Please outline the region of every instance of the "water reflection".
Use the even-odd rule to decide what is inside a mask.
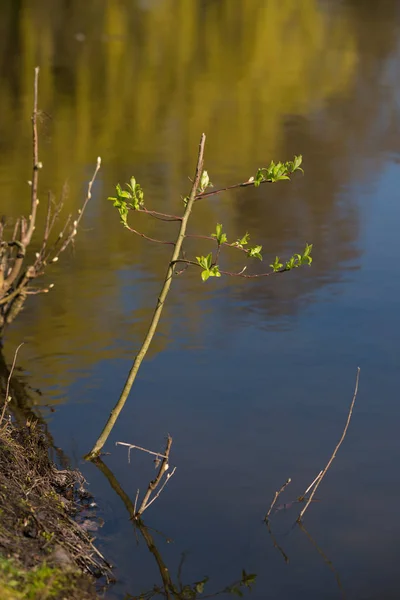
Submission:
[[[168,599],[183,600],[202,598],[212,598],[224,594],[232,594],[242,596],[244,590],[250,590],[256,579],[256,575],[242,571],[241,578],[233,582],[219,590],[209,593],[208,577],[190,584],[183,583],[183,570],[186,554],[182,553],[177,572],[176,582],[172,577],[168,568],[157,546],[151,533],[151,529],[145,525],[141,518],[137,518],[136,506],[122,487],[109,467],[100,458],[93,461],[106,478],[113,489],[123,502],[132,522],[135,533],[139,531],[148,549],[154,558],[160,575],[162,586],[155,584],[150,591],[142,592],[138,595],[126,595],[124,600],[145,600],[155,597],[164,597]]]

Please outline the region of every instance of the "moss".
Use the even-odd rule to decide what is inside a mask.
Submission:
[[[0,600],[51,600],[95,600],[97,596],[94,585],[95,578],[103,575],[110,579],[110,568],[95,552],[90,536],[74,519],[87,504],[83,504],[82,477],[78,472],[67,469],[61,470],[49,459],[47,440],[35,423],[19,429],[7,422],[0,429],[0,489],[6,489],[6,494],[0,493],[1,534],[0,539]]]
[[[0,598],[3,600],[63,600],[64,598],[70,600],[85,600],[93,597],[93,592],[87,584],[87,578],[78,572],[49,566],[44,563],[34,569],[27,571],[18,566],[14,561],[6,559],[0,557]]]

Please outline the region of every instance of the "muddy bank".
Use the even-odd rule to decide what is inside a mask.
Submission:
[[[78,472],[67,469],[59,470],[49,458],[49,446],[47,438],[36,421],[27,422],[24,427],[16,427],[4,419],[0,426],[0,598],[9,600],[23,598],[90,600],[96,599],[95,580],[102,577],[105,582],[112,578],[109,566],[96,548],[88,531],[78,521],[94,522],[91,509],[92,499],[84,490],[82,477]]]

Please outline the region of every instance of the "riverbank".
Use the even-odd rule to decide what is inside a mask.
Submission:
[[[83,479],[79,472],[67,469],[59,469],[49,458],[49,446],[46,436],[35,421],[28,422],[24,427],[16,427],[6,420],[0,424],[0,597],[4,600],[16,600],[28,598],[32,600],[60,600],[66,598],[70,600],[94,600],[98,598],[94,584],[96,579],[103,577],[106,582],[111,578],[110,567],[93,544],[93,540],[87,530],[89,524],[95,525],[91,507],[92,500],[83,487]]]

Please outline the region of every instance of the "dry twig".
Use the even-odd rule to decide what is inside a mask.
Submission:
[[[2,424],[5,414],[8,405],[12,398],[9,395],[10,384],[13,372],[15,368],[16,361],[19,350],[24,344],[23,341],[16,349],[14,355],[14,357],[12,365],[7,381],[6,391],[3,408],[2,411],[0,418],[0,425]]]
[[[346,423],[341,437],[333,452],[325,468],[307,490],[308,492],[314,483],[315,482],[314,487],[304,507],[300,513],[297,520],[299,522],[301,521],[309,505],[312,501],[316,491],[331,465],[345,437],[351,420],[352,414],[358,391],[359,377],[360,373],[360,369],[358,366],[357,371],[355,388]],[[303,496],[304,497],[307,492],[305,492]]]
[[[130,451],[133,449],[137,449],[160,458],[168,458],[167,456],[158,452],[151,451],[142,447],[140,447],[136,445],[123,442],[116,442],[116,445],[128,446],[128,462],[130,462]]]
[[[275,505],[277,500],[280,495],[286,488],[291,482],[291,478],[288,478],[287,480],[280,489],[279,491],[276,491],[272,502],[267,513],[266,514],[264,520],[268,522],[271,513]]]
[[[147,490],[140,507],[136,514],[136,517],[140,517],[147,508],[153,503],[155,499],[157,499],[166,484],[175,472],[176,468],[174,468],[172,472],[166,475],[164,482],[155,496],[150,500],[152,494],[157,488],[160,484],[162,480],[164,474],[168,470],[169,466],[168,462],[169,458],[170,451],[172,443],[172,437],[168,435],[166,447],[163,460],[162,461],[155,479],[150,482]]]

